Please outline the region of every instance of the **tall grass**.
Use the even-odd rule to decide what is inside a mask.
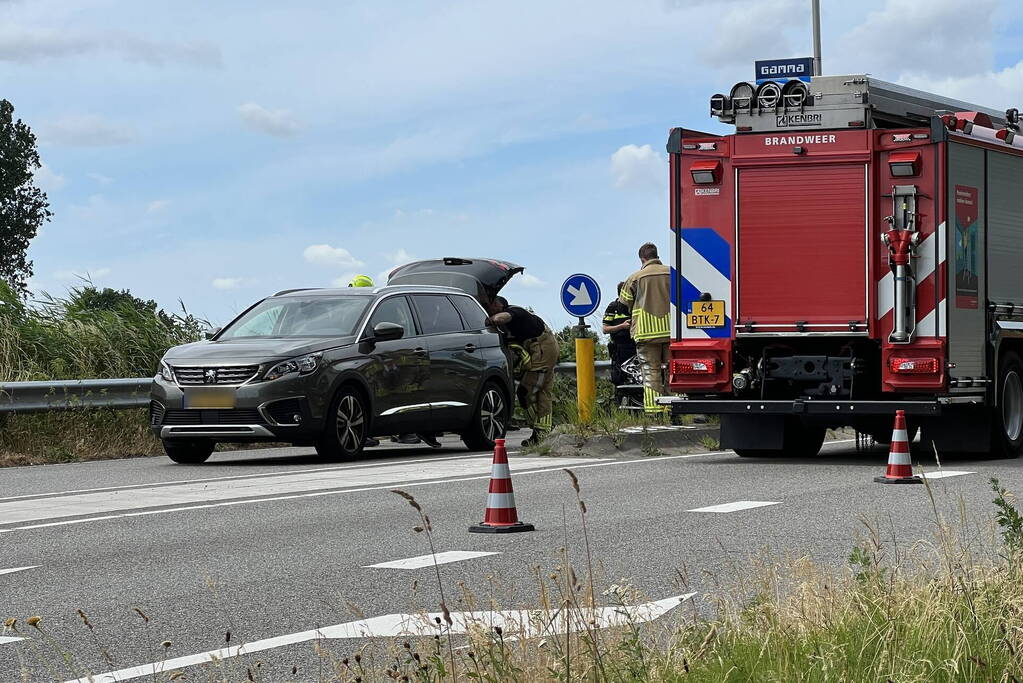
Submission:
[[[47,295],[29,303],[22,300],[4,283],[0,281],[0,382],[154,376],[160,359],[169,347],[198,339],[205,323],[184,311],[180,314],[169,314],[157,308],[155,302],[139,300],[128,293],[106,289],[99,290],[87,283],[70,290],[63,298]],[[156,454],[160,444],[148,433],[144,410],[113,411],[101,410],[9,416],[0,420],[0,466]]]
[[[138,300],[124,292],[99,291],[90,285],[73,288],[63,297],[45,295],[33,302],[24,302],[4,283],[0,282],[0,382],[149,376],[155,373],[160,358],[169,347],[198,339],[204,322],[187,313],[171,314],[156,309],[155,303]],[[102,298],[98,296],[108,292],[112,295]]]

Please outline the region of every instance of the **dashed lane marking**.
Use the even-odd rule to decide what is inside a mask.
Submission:
[[[325,639],[351,639],[375,637],[430,636],[446,633],[463,634],[473,629],[492,629],[500,625],[505,639],[512,637],[532,637],[587,629],[629,625],[653,621],[693,597],[695,592],[633,606],[609,606],[592,609],[557,610],[553,611],[531,610],[465,612],[451,612],[452,625],[442,630],[438,625],[446,615],[440,613],[418,614],[391,614],[252,642],[245,644],[89,676],[65,683],[113,683],[147,676],[154,677],[165,672],[296,644]]]
[[[920,476],[928,479],[939,479],[973,474],[977,472],[971,471],[941,470],[939,471],[922,473]]]
[[[17,642],[24,639],[19,637],[5,636],[0,636],[0,645],[2,645]]]
[[[702,512],[711,513],[728,513],[762,507],[780,504],[780,502],[756,501],[738,501],[734,502],[710,506],[687,510],[687,512],[691,512],[698,513]]]
[[[6,569],[0,569],[0,575],[11,574],[17,572],[33,569],[38,566],[25,566],[23,567],[12,568]]]
[[[411,569],[416,569],[467,560],[481,557],[500,554],[496,552],[464,551],[448,551],[435,554],[431,554],[364,566],[368,568]]]

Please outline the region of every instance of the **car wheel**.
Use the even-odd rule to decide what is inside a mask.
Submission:
[[[504,393],[495,382],[487,382],[484,386],[477,401],[469,429],[462,434],[463,443],[471,450],[490,450],[494,448],[496,439],[504,437],[508,426],[510,415],[509,404]]]
[[[203,463],[210,457],[214,450],[215,444],[209,441],[163,441],[163,447],[166,454],[173,462],[181,464],[199,464]]]
[[[998,391],[998,406],[994,411],[992,442],[991,454],[1006,458],[1016,458],[1023,452],[1023,364],[1017,354],[1009,352],[1003,357],[999,374]]]
[[[352,459],[361,454],[364,446],[368,427],[365,402],[360,393],[352,387],[342,387],[332,403],[332,409],[327,421],[326,429],[316,447],[317,453],[325,457],[343,459]]]

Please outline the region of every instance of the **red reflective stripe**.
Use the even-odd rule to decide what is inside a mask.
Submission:
[[[905,442],[892,442],[890,448],[890,453],[896,453],[898,454],[909,453],[909,444]]]
[[[491,493],[512,493],[513,491],[511,479],[491,479],[489,491]]]
[[[490,509],[488,508],[485,515],[484,524],[497,526],[502,525],[512,525],[518,523],[517,513],[515,508],[500,508]]]

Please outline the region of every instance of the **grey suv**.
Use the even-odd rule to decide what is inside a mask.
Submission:
[[[210,457],[217,442],[271,441],[314,446],[319,454],[333,458],[353,458],[361,452],[367,437],[406,433],[456,432],[471,450],[488,450],[503,436],[510,418],[513,389],[508,354],[499,332],[488,325],[484,306],[521,267],[495,260],[452,258],[411,264],[393,272],[388,287],[288,290],[263,299],[204,341],[171,348],[162,360],[151,391],[150,424],[171,459],[179,463],[202,463]]]

